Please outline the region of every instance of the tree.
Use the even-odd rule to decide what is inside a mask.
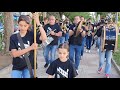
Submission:
[[[47,17],[51,16],[49,15],[54,15],[57,19],[61,19],[60,14],[59,12],[47,12]]]
[[[67,16],[72,22],[75,16],[84,16],[85,19],[91,18],[90,13],[88,12],[64,12],[65,16]]]
[[[4,51],[3,51],[5,54],[9,52],[9,47],[10,37],[12,33],[14,30],[13,16],[13,13],[11,12],[4,12],[3,17],[4,15],[4,40],[3,40],[5,44]]]

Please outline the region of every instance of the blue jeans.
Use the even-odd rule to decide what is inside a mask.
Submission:
[[[105,59],[106,56],[106,61],[105,70],[105,74],[110,74],[111,66],[112,52],[111,50],[106,50],[108,51],[102,51],[104,52],[99,51],[99,55],[100,53],[99,58],[99,69],[103,66]]]
[[[78,45],[70,45],[70,52],[69,52],[69,58],[73,63],[75,63],[75,67],[76,67],[76,69],[78,69],[80,63],[80,58],[81,58],[81,46],[78,46]],[[74,56],[75,56],[75,59],[74,59]],[[75,61],[74,61],[75,60]]]
[[[81,56],[83,56],[85,43],[86,43],[86,37],[83,37],[82,41],[81,52]]]
[[[89,51],[91,49],[92,39],[93,38],[86,38],[86,47]]]
[[[65,37],[61,36],[63,37],[59,37],[58,44],[59,45],[64,43],[65,41]]]
[[[65,36],[65,41],[67,42],[69,38],[69,33],[66,33]]]
[[[100,38],[99,36],[96,42],[96,45],[99,49],[100,47]]]
[[[14,78],[30,78],[30,74],[28,69],[23,69],[25,70],[12,70],[11,77]]]
[[[48,45],[44,50],[44,57],[47,64],[52,63],[55,59],[56,52],[58,47],[58,45]],[[50,56],[49,58],[49,54],[50,52]]]

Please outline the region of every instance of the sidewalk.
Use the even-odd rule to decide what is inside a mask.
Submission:
[[[91,53],[86,53],[85,51],[83,59],[81,60],[79,69],[78,73],[80,74],[75,78],[104,78],[104,72],[103,72],[100,74],[97,73],[98,65],[99,60],[97,50],[93,47],[91,51]],[[37,77],[40,78],[47,78],[48,76],[46,73],[46,69],[44,67],[45,61],[43,56],[43,52],[42,50],[38,50],[38,55],[37,59],[38,58],[37,62],[38,62]],[[10,76],[12,65],[9,66],[1,70],[0,71],[0,78],[10,78]],[[112,64],[111,78],[120,78],[120,76],[117,72],[115,68],[114,68]]]

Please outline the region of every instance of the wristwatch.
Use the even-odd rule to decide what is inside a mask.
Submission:
[[[42,27],[41,23],[40,25],[37,26],[37,28]]]

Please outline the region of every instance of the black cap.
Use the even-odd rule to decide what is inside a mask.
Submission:
[[[28,16],[26,15],[21,15],[18,20],[18,23],[23,20],[27,22],[29,24],[30,24],[30,20]]]

